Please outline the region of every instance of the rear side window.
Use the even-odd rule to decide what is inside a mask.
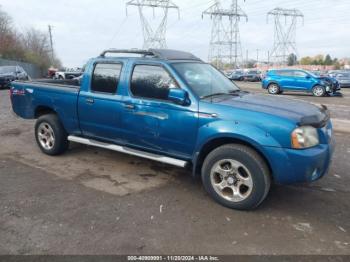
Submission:
[[[276,75],[282,76],[286,76],[293,77],[294,75],[294,71],[290,71],[284,70],[286,71],[276,71]]]
[[[122,66],[123,65],[114,63],[115,64],[99,63],[95,66],[92,79],[91,90],[94,92],[99,92],[104,93],[115,94],[117,90],[117,87],[119,82]]]
[[[169,90],[175,88],[179,88],[175,81],[164,68],[160,66],[144,65],[135,65],[131,81],[131,93],[136,97],[164,100],[168,99]]]

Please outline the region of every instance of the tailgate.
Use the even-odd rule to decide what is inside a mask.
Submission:
[[[13,111],[19,116],[23,118],[29,119],[34,118],[34,110],[32,106],[32,99],[33,89],[27,87],[25,83],[16,82],[12,82],[11,84],[10,91],[10,97]]]

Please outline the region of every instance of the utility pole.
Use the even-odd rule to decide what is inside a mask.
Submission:
[[[248,66],[249,60],[248,56],[249,58],[248,53],[249,55],[248,51],[249,52],[247,48],[246,53],[246,69]]]
[[[256,52],[257,50],[257,66],[259,62],[259,51],[261,50],[257,49]]]
[[[286,65],[288,57],[292,53],[296,55],[298,54],[297,50],[296,39],[296,29],[298,18],[301,18],[304,23],[304,16],[300,10],[294,9],[290,9],[276,8],[267,13],[267,20],[271,15],[274,19],[274,43],[273,48],[271,53],[271,57],[274,63],[282,65]]]
[[[203,12],[202,19],[206,14],[212,19],[212,26],[209,55],[209,62],[213,64],[218,68],[222,69],[224,64],[228,63],[236,69],[242,61],[243,57],[240,39],[239,26],[240,19],[243,17],[248,21],[248,16],[243,11],[238,4],[238,0],[232,0],[230,7],[226,9],[223,8],[220,0],[216,0],[215,3]]]
[[[178,11],[178,16],[180,17],[179,7],[169,0],[132,0],[126,3],[126,9],[130,6],[136,6],[138,9],[142,28],[144,40],[143,47],[144,49],[155,48],[167,48],[166,39],[166,32],[167,28],[168,14],[170,9],[174,9]],[[157,9],[162,11],[160,16],[161,20],[157,26],[151,26],[150,19],[146,19],[146,9],[153,9],[153,16],[155,16],[155,10]]]
[[[52,26],[50,25],[48,25],[49,34],[50,42],[50,46],[51,60],[51,64],[53,64],[54,60],[54,54],[53,43],[52,30]]]

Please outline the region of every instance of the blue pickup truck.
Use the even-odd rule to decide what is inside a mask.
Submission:
[[[13,110],[16,114],[25,119],[37,119],[35,127],[35,138],[40,149],[47,155],[58,155],[67,150],[70,141],[117,151],[177,166],[191,169],[194,176],[200,176],[207,191],[218,203],[230,208],[244,210],[256,208],[267,196],[271,183],[286,184],[315,181],[325,175],[329,168],[334,148],[334,142],[329,112],[325,106],[319,107],[303,102],[244,92],[211,65],[205,63],[190,53],[172,50],[116,50],[112,49],[89,61],[80,84],[50,80],[40,82],[22,81],[13,82],[10,92]]]

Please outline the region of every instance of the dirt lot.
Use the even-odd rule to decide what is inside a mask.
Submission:
[[[34,141],[33,122],[21,120],[12,114],[7,91],[0,91],[0,254],[208,254],[350,254],[350,134],[336,133],[338,146],[329,175],[316,183],[291,186],[274,186],[268,198],[259,209],[253,212],[239,212],[224,208],[214,203],[204,191],[200,182],[192,179],[188,171],[109,151],[73,144],[71,150],[62,156],[53,158],[41,154]],[[286,94],[301,99],[329,105],[335,118],[350,120],[350,90],[345,90],[343,98],[322,98],[318,100],[309,96]],[[262,92],[257,84],[239,83],[244,90]]]

